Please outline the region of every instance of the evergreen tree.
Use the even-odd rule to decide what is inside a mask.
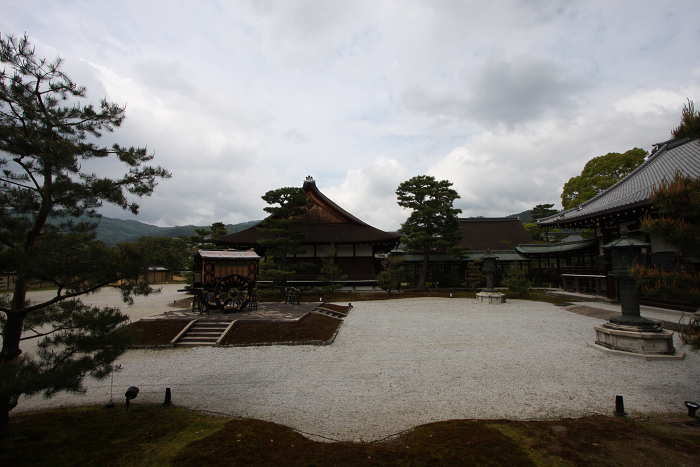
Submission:
[[[402,242],[407,250],[423,252],[423,261],[420,276],[417,283],[417,288],[425,289],[429,265],[429,259],[432,252],[443,251],[453,255],[462,256],[466,250],[459,246],[463,233],[458,223],[457,215],[463,211],[453,207],[454,201],[460,198],[457,192],[450,188],[453,184],[447,180],[437,181],[434,177],[422,175],[414,177],[400,185],[396,191],[399,206],[413,210],[406,222],[401,226],[400,231],[404,235]]]
[[[198,249],[216,249],[217,247],[215,244],[216,240],[223,236],[228,235],[228,232],[223,222],[216,222],[212,224],[210,228],[195,228],[195,235],[184,235],[180,237],[183,240],[189,245],[197,248]]]
[[[528,280],[527,270],[520,268],[517,264],[512,263],[506,272],[505,276],[502,281],[502,284],[508,288],[508,291],[517,293],[519,297],[528,298],[532,287],[532,282]]]
[[[650,200],[653,206],[660,213],[658,217],[647,216],[642,222],[642,231],[649,235],[659,235],[665,243],[677,248],[679,256],[700,257],[700,180],[677,174],[671,182],[664,182],[655,189]],[[636,265],[630,269],[642,293],[668,299],[689,302],[696,306],[700,306],[700,276],[687,270],[668,271]],[[694,317],[688,326],[684,327],[679,334],[682,340],[694,350],[700,350],[700,318]]]
[[[213,243],[221,237],[229,234],[223,222],[216,222],[211,224],[210,231],[210,239]]]
[[[675,138],[694,137],[696,138],[700,137],[700,113],[694,109],[694,103],[688,99],[688,103],[683,108],[680,125],[672,131],[672,136]]]
[[[530,211],[533,221],[543,218],[548,217],[558,212],[559,211],[553,208],[554,204],[541,204],[535,206]]]
[[[184,269],[189,259],[192,255],[191,251],[183,240],[178,238],[160,237],[151,237],[145,236],[140,238],[134,243],[135,247],[149,252],[147,258],[149,267],[162,267],[170,271],[180,271]]]
[[[317,279],[320,281],[327,281],[331,283],[325,289],[331,292],[343,287],[348,276],[342,273],[342,271],[335,261],[337,250],[332,244],[325,248],[322,263],[321,274],[322,276]]]
[[[153,252],[131,243],[110,247],[96,239],[97,208],[105,202],[114,204],[137,214],[139,205],[127,199],[129,193],[138,196],[151,195],[158,179],[171,176],[164,168],[143,165],[153,158],[144,148],[102,147],[93,142],[105,131],[113,131],[124,119],[124,107],[102,100],[98,107],[81,103],[87,92],[61,71],[62,60],[47,61],[36,56],[26,37],[6,36],[0,39],[0,60],[5,66],[0,73],[0,248],[0,270],[17,272],[11,297],[4,297],[0,305],[0,326],[2,330],[2,349],[0,353],[0,439],[8,436],[8,414],[18,403],[20,396],[40,393],[50,396],[60,391],[81,391],[84,376],[104,377],[112,371],[112,363],[125,349],[126,342],[123,328],[128,318],[115,309],[88,307],[78,297],[120,280],[125,301],[131,300],[131,293],[148,293],[152,291],[145,282],[145,274]],[[114,157],[128,166],[123,178],[113,179],[81,171],[83,161]],[[37,303],[27,301],[27,291],[38,281],[51,283],[57,288],[54,297]],[[21,342],[32,338],[41,340],[37,356],[22,354]],[[48,224],[49,218],[62,219],[58,223]]]
[[[468,263],[467,268],[465,275],[465,279],[468,286],[475,290],[484,282],[486,275],[482,272],[481,268],[483,264],[483,260],[479,259],[472,262]]]
[[[398,291],[405,275],[405,271],[403,265],[405,261],[404,257],[393,255],[385,256],[386,264],[383,264],[383,269],[377,276],[376,280],[379,287],[391,294],[391,290],[394,289]]]
[[[296,270],[308,266],[304,264],[288,264],[288,256],[304,252],[300,247],[302,241],[305,237],[305,231],[294,227],[304,222],[300,217],[307,212],[307,199],[303,188],[286,187],[266,192],[262,199],[271,205],[263,209],[271,215],[255,227],[262,236],[257,243],[266,248],[266,261],[260,264],[260,274],[265,278],[270,278],[281,284],[285,284],[287,277],[296,274]]]
[[[526,231],[532,238],[535,242],[539,243],[543,243],[542,239],[542,235],[544,230],[539,224],[533,223],[523,223],[523,227]]]

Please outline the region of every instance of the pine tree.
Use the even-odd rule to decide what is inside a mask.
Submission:
[[[423,261],[420,275],[417,284],[417,288],[424,289],[426,283],[431,253],[441,251],[461,257],[467,249],[459,246],[463,234],[458,222],[457,215],[463,211],[453,207],[454,201],[460,198],[457,192],[450,188],[453,184],[447,180],[437,181],[433,176],[416,176],[401,184],[396,191],[399,206],[413,210],[406,222],[401,226],[400,231],[403,235],[402,242],[406,250],[423,252]]]
[[[483,260],[478,260],[468,263],[467,268],[465,275],[465,279],[468,285],[474,290],[478,287],[483,283],[485,279],[485,275],[482,271],[481,268],[483,264]]]
[[[696,138],[700,137],[700,112],[695,110],[693,101],[689,100],[682,110],[681,124],[672,131],[672,136],[675,138],[694,137]]]
[[[327,281],[331,283],[325,289],[331,292],[343,287],[348,276],[342,273],[342,271],[335,261],[337,250],[332,244],[325,248],[322,260],[321,277],[318,278],[319,281]]]
[[[655,189],[650,200],[653,206],[659,213],[658,217],[647,216],[642,222],[642,231],[649,235],[659,235],[665,243],[678,249],[679,261],[683,256],[700,258],[700,179],[694,179],[677,173],[672,182],[664,182]],[[642,294],[674,300],[684,301],[700,307],[700,275],[684,269],[673,271],[668,271],[636,265],[630,268]],[[681,329],[679,336],[688,346],[696,351],[700,351],[700,318],[693,317],[689,325]]]
[[[378,274],[376,279],[379,287],[391,294],[391,290],[394,289],[398,291],[405,275],[405,271],[403,265],[405,261],[404,257],[393,255],[385,256],[386,264],[383,264],[383,270]]]
[[[83,377],[104,377],[112,371],[112,362],[125,350],[126,338],[123,329],[128,317],[114,309],[89,307],[81,303],[79,297],[122,279],[121,291],[126,301],[131,300],[131,293],[151,293],[146,281],[147,266],[156,252],[137,244],[120,244],[112,248],[96,239],[97,208],[107,202],[137,214],[139,205],[129,201],[127,195],[144,196],[152,193],[158,179],[171,176],[164,168],[143,165],[154,157],[141,148],[101,147],[95,143],[103,131],[111,132],[124,121],[124,107],[102,100],[98,107],[81,103],[87,92],[61,71],[62,60],[47,61],[36,56],[26,37],[5,36],[0,41],[0,60],[5,65],[0,74],[0,270],[17,272],[12,297],[4,297],[0,305],[0,324],[3,340],[0,355],[0,439],[7,437],[9,413],[18,403],[20,396],[40,393],[50,396],[60,391],[81,392]],[[114,157],[127,166],[127,173],[122,178],[113,179],[81,171],[84,161]],[[53,298],[37,303],[28,303],[27,292],[35,282],[51,283],[57,288]],[[21,343],[27,339],[40,339],[38,356],[22,354]]]
[[[215,244],[216,240],[223,236],[228,235],[228,232],[223,222],[216,222],[211,224],[211,228],[195,228],[195,235],[184,235],[180,237],[183,240],[190,246],[196,247],[196,249],[213,249],[217,248]]]
[[[260,273],[262,277],[273,279],[276,283],[284,285],[289,276],[296,274],[297,269],[306,267],[306,264],[288,264],[288,259],[290,255],[302,253],[301,242],[305,237],[305,231],[294,228],[303,222],[301,216],[307,212],[307,199],[303,188],[286,187],[266,192],[262,199],[271,205],[263,209],[271,215],[255,227],[261,235],[259,244],[266,248],[266,261],[260,264]]]
[[[557,213],[559,211],[553,208],[554,204],[541,204],[533,207],[530,211],[533,221],[550,216]]]
[[[529,297],[530,291],[532,287],[532,282],[528,280],[527,270],[521,268],[513,262],[508,269],[505,276],[501,282],[504,286],[508,287],[508,291],[517,293],[519,297],[525,298]]]

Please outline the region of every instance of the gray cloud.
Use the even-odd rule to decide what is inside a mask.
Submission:
[[[452,180],[463,198],[460,205],[467,215],[504,215],[542,203],[557,202],[563,181],[578,174],[587,160],[610,151],[621,151],[663,140],[677,124],[685,97],[700,101],[700,49],[687,46],[697,41],[697,2],[612,2],[601,0],[558,2],[499,0],[484,2],[456,0],[376,1],[247,0],[192,2],[177,0],[126,0],[122,2],[64,2],[57,0],[27,0],[6,6],[0,18],[2,34],[27,32],[43,57],[64,56],[66,72],[80,84],[87,84],[89,100],[96,103],[102,96],[127,106],[127,120],[121,128],[103,138],[103,144],[146,146],[157,155],[154,162],[169,169],[174,177],[160,184],[152,197],[143,200],[139,220],[166,225],[186,223],[237,222],[264,217],[261,194],[281,186],[299,186],[310,173],[326,193],[360,218],[385,229],[395,229],[405,219],[392,194],[399,182],[424,172]],[[120,175],[124,168],[106,160],[92,166],[100,175]],[[116,210],[104,209],[108,215],[128,217]]]
[[[424,113],[431,116],[441,116],[469,120],[490,129],[502,125],[510,129],[518,125],[534,121],[551,116],[561,117],[574,114],[578,95],[588,87],[584,80],[572,77],[563,67],[549,60],[538,57],[523,55],[507,58],[501,53],[493,53],[487,59],[476,75],[466,79],[466,87],[457,94],[443,94],[435,92],[424,86],[418,86],[403,92],[402,101],[408,109]]]
[[[571,109],[576,104],[576,95],[586,88],[585,82],[572,76],[562,67],[549,60],[523,55],[516,56],[509,60],[499,55],[492,55],[486,62],[484,67],[471,83],[470,90],[471,95],[466,104],[466,110],[471,117],[488,128],[500,124],[511,128],[516,125],[538,119],[550,114],[558,116],[572,114]]]

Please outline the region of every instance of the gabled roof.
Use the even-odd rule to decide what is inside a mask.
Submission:
[[[504,244],[500,242],[505,240],[514,245],[532,242],[532,238],[523,227],[521,222],[516,218],[461,218],[457,220],[463,232],[463,237],[460,243],[461,246],[470,248],[472,250],[485,251],[489,249],[494,250],[504,250]]]
[[[259,259],[261,258],[253,251],[209,250],[199,250],[194,254],[199,256],[205,259],[211,259],[213,260],[222,259],[239,260]]]
[[[456,256],[438,252],[430,254],[429,259],[432,262],[451,262],[474,261],[479,260],[488,253],[496,257],[498,261],[502,262],[507,261],[531,261],[532,259],[525,256],[514,250],[497,250],[493,251],[489,250],[490,251],[468,251],[465,256],[461,258]],[[401,253],[401,256],[408,262],[423,262],[423,253],[410,253]]]
[[[678,170],[685,175],[695,178],[700,178],[700,140],[696,138],[685,138],[656,144],[656,149],[648,159],[630,174],[608,189],[589,200],[576,207],[539,220],[538,224],[545,226],[559,226],[568,225],[600,217],[623,210],[641,208],[649,205],[649,199],[654,188],[660,185],[663,180],[671,181]]]
[[[383,231],[375,228],[362,221],[339,206],[319,191],[314,180],[308,176],[303,186],[309,203],[307,212],[301,217],[303,223],[291,226],[291,230],[302,230],[307,234],[301,243],[306,245],[319,244],[371,244],[382,245],[384,249],[388,251],[396,245],[400,239],[400,235]],[[245,230],[219,238],[215,244],[245,249],[256,247],[260,235],[255,226]]]
[[[598,242],[594,239],[587,239],[581,241],[565,243],[551,244],[524,244],[516,247],[517,251],[524,254],[534,254],[532,255],[544,254],[574,252],[589,249],[597,248]]]

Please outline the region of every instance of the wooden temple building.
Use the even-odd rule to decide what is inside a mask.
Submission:
[[[601,248],[605,244],[618,238],[620,227],[627,227],[630,232],[630,237],[651,244],[651,252],[646,256],[647,265],[670,269],[679,268],[682,262],[685,267],[697,268],[698,258],[680,258],[672,246],[666,245],[659,237],[646,235],[640,230],[641,220],[647,215],[657,215],[649,200],[654,189],[664,181],[670,182],[677,172],[695,179],[700,178],[700,141],[697,137],[671,140],[657,144],[649,158],[630,174],[605,191],[576,207],[539,220],[539,226],[580,229],[587,228],[593,229],[595,237],[592,248],[597,258],[595,263],[562,273],[562,281],[567,289],[586,288],[580,292],[596,293],[612,299],[618,298],[617,280],[610,276],[611,264],[610,252]],[[650,305],[659,304],[658,300],[643,298],[642,302]],[[684,304],[675,304],[681,309]],[[674,306],[666,302],[663,306]],[[526,247],[524,253],[530,253]]]
[[[468,248],[467,254],[461,258],[438,252],[431,254],[427,282],[437,287],[456,287],[463,283],[468,263],[478,260],[489,252],[497,258],[497,270],[495,274],[495,282],[497,286],[504,273],[513,262],[524,268],[529,268],[530,259],[516,250],[514,246],[532,242],[531,236],[527,233],[519,219],[515,217],[505,218],[494,218],[476,217],[474,218],[459,218],[458,222],[463,234],[460,246]],[[423,257],[421,252],[404,251],[401,247],[394,253],[403,256],[406,261],[404,267],[409,282],[415,282],[420,273]]]
[[[319,191],[313,178],[308,177],[302,186],[308,201],[307,212],[301,216],[302,222],[291,227],[305,232],[305,238],[300,242],[304,253],[292,255],[288,258],[288,264],[298,262],[313,265],[302,270],[290,278],[290,282],[299,285],[314,285],[321,273],[322,261],[328,247],[332,245],[336,250],[335,262],[347,277],[346,284],[359,287],[363,284],[374,284],[381,262],[374,256],[378,253],[388,253],[397,246],[400,240],[400,235],[396,233],[386,232],[369,225],[343,209]],[[265,256],[265,248],[258,243],[261,235],[255,226],[245,230],[219,238],[215,244],[225,247],[241,250],[253,249],[261,256]]]

